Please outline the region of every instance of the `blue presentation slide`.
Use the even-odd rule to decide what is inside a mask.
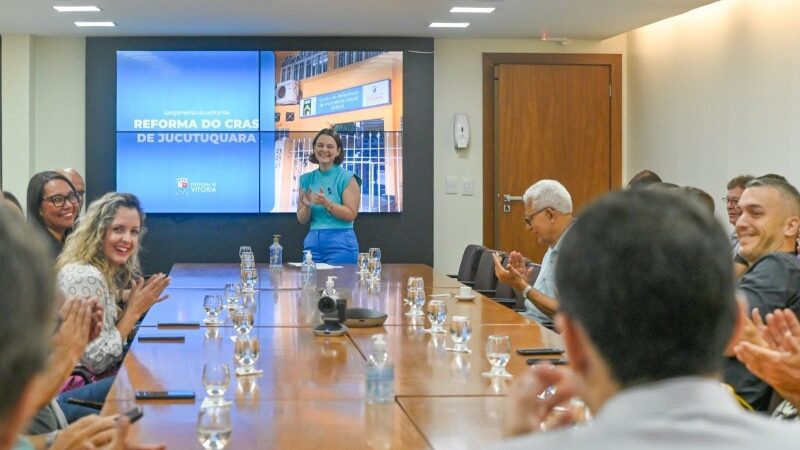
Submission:
[[[117,131],[259,131],[259,52],[253,51],[119,51],[117,55]]]
[[[145,211],[149,213],[256,213],[259,207],[259,154],[258,133],[207,133],[144,132],[140,133],[117,133],[117,191],[130,192],[138,196]]]

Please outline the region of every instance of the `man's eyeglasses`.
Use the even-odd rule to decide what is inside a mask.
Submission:
[[[531,214],[524,217],[524,223],[525,223],[527,227],[532,227],[532,221],[535,216],[544,211],[548,209],[549,209],[549,207],[545,207]]]
[[[733,205],[735,207],[739,206],[738,205],[739,199],[737,198],[733,198],[725,196],[726,197],[722,197],[722,200],[727,204]]]
[[[80,200],[79,194],[74,191],[72,191],[65,196],[60,194],[56,194],[48,197],[44,197],[43,199],[51,202],[54,207],[60,208],[64,205],[66,201],[74,205],[78,204]]]

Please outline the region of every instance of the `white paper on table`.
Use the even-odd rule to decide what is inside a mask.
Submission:
[[[338,266],[332,265],[325,263],[315,263],[316,267],[316,270],[327,270],[334,269],[343,268],[343,266]],[[303,263],[297,262],[292,262],[288,263],[289,266],[297,268],[301,268],[302,264]]]

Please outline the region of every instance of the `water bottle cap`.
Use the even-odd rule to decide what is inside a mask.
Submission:
[[[381,351],[385,350],[385,344],[384,335],[382,334],[376,334],[372,336],[373,342],[373,350]]]

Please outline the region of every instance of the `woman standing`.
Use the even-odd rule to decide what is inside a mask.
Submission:
[[[96,375],[115,367],[122,359],[124,345],[138,320],[152,305],[166,298],[160,295],[170,282],[170,278],[162,274],[153,275],[147,282],[140,279],[141,271],[138,257],[139,241],[144,232],[143,222],[144,216],[138,200],[133,194],[111,192],[91,204],[74,231],[67,240],[63,252],[57,262],[57,285],[64,297],[88,296],[97,297],[103,306],[103,322],[101,334],[88,345],[80,363]]]
[[[63,248],[66,237],[72,230],[77,213],[78,204],[80,200],[70,180],[55,171],[45,171],[36,174],[30,179],[27,190],[27,208],[28,220],[37,228],[43,231],[45,236],[49,237],[48,242],[55,256],[59,255]]]
[[[355,264],[358,256],[358,244],[353,228],[353,222],[357,216],[361,198],[361,179],[354,173],[340,167],[344,159],[344,153],[341,138],[333,129],[327,128],[320,131],[313,140],[313,151],[308,160],[319,165],[318,169],[302,175],[299,181],[299,194],[297,214],[298,221],[304,225],[310,223],[310,230],[304,241],[304,250],[311,250],[314,261],[337,264]]]

